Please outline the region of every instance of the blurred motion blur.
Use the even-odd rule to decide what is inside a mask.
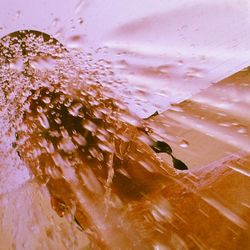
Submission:
[[[66,3],[45,1],[33,2],[29,0],[3,0],[4,9],[0,11],[0,80],[0,124],[1,128],[0,153],[1,164],[0,179],[0,249],[139,249],[250,249],[250,180],[250,130],[250,76],[249,72],[250,59],[249,36],[246,31],[250,28],[249,1],[174,1],[162,1],[156,4],[153,0],[134,1],[94,0],[73,0]]]

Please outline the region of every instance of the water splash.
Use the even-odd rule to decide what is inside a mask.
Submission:
[[[215,223],[225,223],[226,228],[233,227],[233,232],[245,234],[248,227],[248,210],[244,213],[227,208],[214,199],[199,194],[213,188],[219,192],[216,188],[220,183],[216,167],[212,169],[213,174],[205,172],[200,173],[178,172],[151,149],[150,145],[156,138],[150,135],[150,129],[161,137],[167,134],[164,130],[177,124],[156,124],[150,127],[151,119],[145,122],[130,112],[121,98],[124,92],[118,96],[117,91],[124,82],[116,79],[111,62],[100,58],[94,53],[83,53],[74,49],[68,51],[59,43],[47,35],[29,31],[18,34],[3,40],[1,50],[2,116],[6,121],[4,138],[10,138],[15,145],[13,151],[19,161],[24,162],[37,182],[37,187],[47,187],[47,197],[57,215],[85,233],[90,241],[90,249],[123,247],[127,249],[142,247],[146,249],[177,246],[189,248],[212,246],[219,243],[208,232],[203,238],[199,227],[213,229]],[[211,126],[203,116],[195,114],[192,118],[186,107],[182,107],[172,112],[172,119],[181,116],[180,121],[185,121],[185,128],[189,123],[212,133],[215,126]],[[135,67],[134,71],[152,78],[156,75],[164,78],[174,67],[164,64],[156,67],[142,66]],[[234,172],[240,173],[244,178],[248,177],[248,170],[243,170],[233,167],[229,169],[220,163],[221,170],[234,179]],[[186,148],[189,140],[178,141],[178,146]],[[196,98],[196,103],[208,103],[206,98]],[[243,127],[234,121],[233,127],[238,131]],[[54,232],[47,227],[46,234],[49,239]],[[135,93],[145,95],[143,88],[137,88]],[[224,111],[229,109],[225,103],[218,107]],[[41,230],[34,225],[30,230],[37,233]],[[74,229],[68,228],[69,238],[75,233]],[[75,245],[66,240],[65,248]],[[17,226],[15,235],[19,235],[21,226]],[[200,110],[207,112],[206,105],[202,105]],[[42,220],[29,222],[42,225]],[[127,68],[129,63],[122,63],[122,68]],[[195,211],[197,207],[202,208],[203,213]],[[192,101],[187,106],[192,110]],[[234,240],[231,245],[236,244],[240,241]],[[59,235],[55,242],[61,242]],[[204,214],[208,214],[207,219],[203,218]],[[16,58],[21,58],[21,62],[17,62]],[[152,116],[157,122],[158,116]],[[131,96],[131,89],[126,93]],[[235,234],[226,230],[229,235]],[[23,243],[24,248],[30,246]],[[246,180],[242,185],[248,185]],[[221,131],[216,130],[220,136]],[[214,216],[215,220],[210,219]]]

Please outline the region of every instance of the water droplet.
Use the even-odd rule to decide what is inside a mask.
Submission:
[[[232,166],[229,167],[239,173],[248,177],[250,177],[250,171],[246,169],[241,168]]]
[[[125,60],[120,60],[118,61],[114,64],[115,69],[116,68],[122,70],[127,69],[128,65],[128,62]]]
[[[45,56],[39,56],[31,58],[31,60],[29,60],[30,65],[35,69],[40,70],[42,71],[51,69],[55,67],[56,63],[56,62],[51,56],[47,56],[47,55]]]
[[[21,11],[19,9],[16,13],[16,18],[20,18],[21,14]]]
[[[184,61],[183,60],[179,60],[178,59],[177,64],[180,66],[184,65]]]
[[[110,144],[108,142],[104,143],[106,142],[101,142],[103,143],[98,143],[98,147],[103,151],[105,151],[110,153],[114,153],[114,147]]]
[[[15,58],[17,59],[13,60],[12,61],[9,65],[10,68],[18,71],[23,71],[25,66],[25,63],[23,59],[21,58]]]
[[[188,29],[188,25],[183,25],[182,24],[181,29],[184,30]]]
[[[46,97],[42,98],[42,99],[45,104],[49,104],[51,101],[52,100],[48,97]]]
[[[150,173],[154,172],[154,168],[153,168],[152,164],[149,163],[145,161],[141,160],[137,162],[143,167],[143,168],[149,172],[152,172]]]
[[[76,4],[75,9],[75,14],[77,14],[82,10],[85,0],[81,0]]]
[[[91,132],[95,132],[97,129],[97,125],[93,122],[89,120],[83,121],[83,124],[82,124],[84,128]]]
[[[54,27],[58,27],[59,23],[60,23],[60,19],[57,17],[53,19],[51,26]]]
[[[201,78],[202,76],[201,69],[197,68],[189,68],[185,75],[185,78]]]
[[[57,116],[54,120],[58,125],[62,124],[62,120],[58,117]]]
[[[37,112],[39,113],[43,113],[44,111],[44,109],[40,106],[37,107]]]
[[[45,114],[43,113],[41,113],[38,118],[39,123],[40,121],[41,126],[45,128],[45,129],[49,129],[50,127],[49,121],[48,120]]]
[[[82,35],[78,34],[80,35],[76,35],[70,36],[67,40],[67,47],[71,49],[78,49],[82,47],[84,40],[85,36],[83,35]]]
[[[65,137],[67,138],[62,138],[61,143],[60,141],[58,148],[59,146],[59,150],[60,149],[67,153],[72,152],[74,152],[76,150],[76,146],[72,141],[70,137]]]
[[[232,123],[228,122],[223,122],[218,124],[220,125],[218,126],[227,127],[231,127],[232,125]]]
[[[246,134],[248,130],[247,129],[245,126],[238,126],[237,131],[238,133],[242,134]]]
[[[87,142],[85,138],[80,134],[75,134],[77,135],[73,135],[73,138],[77,144],[81,146],[85,146]]]
[[[73,105],[68,108],[69,113],[73,116],[75,116],[75,117],[79,115],[79,112],[82,107],[82,104],[81,103],[77,103]]]
[[[84,21],[82,17],[79,17],[78,19],[78,23],[81,25],[83,25]]]
[[[188,141],[184,140],[182,140],[180,144],[180,147],[185,148],[187,148],[189,145]]]
[[[205,201],[213,207],[218,210],[219,214],[220,213],[228,219],[238,226],[243,229],[246,229],[248,225],[247,222],[240,217],[228,208],[226,207],[218,201],[213,198],[207,197],[203,197],[204,201]]]
[[[172,67],[172,65],[160,65],[162,66],[158,66],[157,69],[160,73],[164,74],[168,74],[170,71]]]

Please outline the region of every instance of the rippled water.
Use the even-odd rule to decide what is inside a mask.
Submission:
[[[136,6],[111,1],[102,11],[124,8],[126,15],[110,13],[106,21],[117,20],[105,28],[102,14],[95,18],[100,22],[93,22],[93,15],[98,11],[94,8],[99,2],[80,1],[74,4],[72,18],[66,22],[53,13],[47,31],[56,38],[34,31],[12,33],[1,40],[0,55],[1,65],[0,72],[1,88],[0,92],[1,126],[0,154],[1,160],[0,208],[1,230],[0,239],[5,249],[90,249],[212,249],[246,249],[250,248],[249,221],[249,177],[250,171],[249,148],[249,115],[250,85],[248,68],[220,82],[212,82],[241,67],[248,65],[246,61],[235,58],[232,50],[228,50],[229,55],[221,59],[213,53],[204,54],[200,47],[206,48],[210,36],[194,35],[193,40],[189,42],[191,32],[199,33],[199,27],[194,27],[200,19],[193,14],[214,8],[213,4],[197,5],[193,9],[186,3],[181,7],[173,1],[157,7],[148,0],[139,12]],[[218,3],[216,10],[218,15],[228,9],[228,15],[223,19],[216,17],[224,28],[226,22],[232,22],[242,10]],[[27,18],[26,10],[14,10],[14,24]],[[185,18],[195,17],[189,24],[182,24],[179,30],[175,28],[180,14]],[[181,43],[172,36],[177,32],[182,39],[189,41],[188,50],[181,50]],[[171,22],[172,26],[160,33],[163,24]],[[202,17],[212,19],[208,10]],[[159,38],[153,44],[152,39],[157,32]],[[211,32],[220,33],[220,26]]]

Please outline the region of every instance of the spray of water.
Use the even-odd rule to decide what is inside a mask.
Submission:
[[[206,249],[213,245],[220,244],[216,236],[207,233],[221,223],[230,229],[221,233],[222,238],[224,233],[236,238],[232,244],[237,245],[236,234],[247,235],[248,221],[247,212],[239,215],[213,197],[210,188],[219,189],[220,182],[216,182],[221,175],[234,178],[234,168],[213,168],[212,175],[209,167],[201,172],[179,171],[162,160],[157,153],[167,152],[173,159],[173,164],[186,170],[186,165],[173,156],[172,149],[165,142],[157,140],[152,136],[146,120],[142,120],[128,111],[122,100],[118,100],[112,88],[116,84],[108,84],[116,81],[109,63],[94,59],[91,54],[85,54],[76,50],[66,50],[59,42],[47,35],[36,31],[19,31],[2,39],[0,48],[1,72],[1,114],[5,128],[3,137],[11,142],[12,150],[18,154],[20,162],[26,165],[30,173],[40,186],[46,186],[50,197],[52,209],[61,217],[76,225],[79,231],[88,235],[91,249],[167,249],[186,249],[195,248]],[[188,142],[182,142],[183,147],[187,146]]]

